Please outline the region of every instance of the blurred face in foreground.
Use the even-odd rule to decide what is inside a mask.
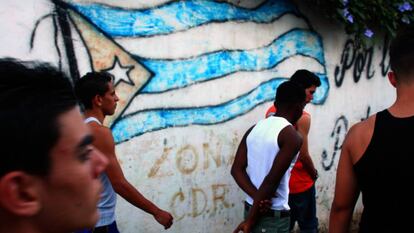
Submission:
[[[105,156],[92,146],[92,138],[87,126],[84,123],[78,108],[74,108],[58,117],[60,137],[56,145],[52,148],[50,153],[51,165],[49,174],[45,177],[39,177],[40,188],[41,206],[38,215],[44,228],[54,232],[70,232],[75,230],[94,226],[98,219],[99,215],[97,208],[97,204],[99,200],[102,187],[99,177],[100,173],[106,168],[108,162]]]

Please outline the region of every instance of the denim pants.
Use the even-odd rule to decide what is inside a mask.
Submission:
[[[304,192],[295,194],[289,194],[289,205],[291,209],[290,230],[293,230],[296,221],[298,222],[299,228],[301,233],[318,233],[318,220],[316,216],[316,203],[315,188],[314,184],[312,187]]]

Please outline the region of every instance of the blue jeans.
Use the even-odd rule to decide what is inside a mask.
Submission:
[[[291,209],[290,226],[290,230],[292,231],[297,220],[299,227],[301,233],[318,233],[318,219],[316,215],[316,205],[315,184],[312,187],[304,192],[300,193],[292,194],[289,195],[289,205]]]
[[[74,232],[77,233],[119,233],[116,222],[115,221],[109,225],[97,227],[92,229],[86,229]]]

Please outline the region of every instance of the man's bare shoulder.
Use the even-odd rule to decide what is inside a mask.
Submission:
[[[109,141],[113,141],[113,138],[111,130],[108,127],[100,125],[100,124],[94,122],[88,124],[95,138],[95,140]]]
[[[372,133],[374,129],[375,124],[376,114],[375,114],[364,120],[353,125],[349,131],[348,135],[349,134],[352,135],[354,137],[362,137],[369,136],[370,132]]]
[[[309,131],[311,122],[311,118],[309,114],[302,114],[302,115],[296,123],[296,125],[295,123],[297,129],[300,133],[305,135],[307,136]]]
[[[307,113],[304,112],[299,119],[298,122],[302,121],[309,122],[311,119],[311,115]]]
[[[343,149],[348,151],[354,164],[358,161],[366,150],[371,140],[374,131],[376,115],[372,115],[367,119],[357,123],[352,126],[348,132],[346,136],[345,140],[343,144]]]
[[[302,145],[303,139],[302,135],[298,132],[297,131],[292,125],[289,125],[284,128],[283,128],[278,137],[278,141],[280,145],[284,142],[291,145],[300,147]]]
[[[308,114],[302,114],[302,115],[299,119],[296,124],[299,125],[309,125],[311,120],[311,116]]]

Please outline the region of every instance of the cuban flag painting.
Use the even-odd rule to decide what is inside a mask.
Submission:
[[[96,1],[66,1],[60,6],[65,8],[71,25],[77,33],[72,33],[72,40],[81,45],[89,64],[75,64],[79,70],[104,70],[114,74],[116,90],[120,98],[117,111],[108,122],[112,130],[116,143],[121,143],[146,133],[173,127],[185,127],[191,125],[210,125],[221,124],[246,114],[258,106],[265,103],[269,104],[273,101],[276,88],[282,82],[288,79],[295,69],[305,68],[313,71],[320,77],[322,84],[315,94],[312,104],[323,104],[328,95],[329,85],[325,64],[323,44],[320,36],[289,0],[253,1],[257,4],[244,5],[229,1],[198,0],[176,1],[159,1],[154,5],[133,6],[132,1],[126,5],[119,1]]]

